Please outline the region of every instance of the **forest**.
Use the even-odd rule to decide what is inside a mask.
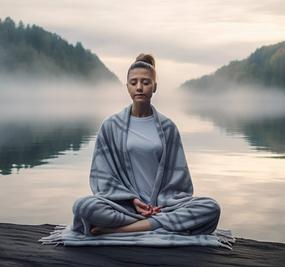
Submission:
[[[58,34],[49,32],[36,25],[26,25],[20,20],[17,25],[9,16],[3,20],[0,19],[0,73],[13,76],[18,73],[28,74],[34,77],[39,77],[49,75],[58,77],[63,76],[70,76],[85,80],[89,80],[93,82],[120,82],[115,74],[109,70],[97,56],[89,50],[84,48],[80,41],[74,45],[69,43],[65,39],[61,38]]]
[[[257,86],[269,88],[276,88],[284,90],[285,88],[285,41],[273,45],[263,46],[257,49],[248,57],[240,61],[236,60],[232,61],[227,65],[221,67],[211,74],[205,75],[200,78],[188,80],[181,85],[182,88],[205,89],[225,89],[230,86],[235,85],[244,85]]]

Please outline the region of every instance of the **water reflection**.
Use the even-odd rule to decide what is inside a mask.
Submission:
[[[8,175],[12,173],[12,169],[14,168],[18,171],[22,168],[33,168],[31,167],[42,165],[47,163],[46,159],[56,158],[64,152],[68,150],[79,151],[84,143],[88,142],[90,137],[94,132],[97,126],[95,121],[91,122],[87,120],[75,121],[69,121],[42,121],[16,122],[12,123],[4,122],[0,123],[0,174],[4,175]]]
[[[274,153],[280,154],[279,157],[284,159],[285,155],[285,141],[284,137],[285,127],[285,110],[281,110],[278,104],[273,101],[271,103],[267,103],[267,108],[254,108],[254,106],[258,100],[251,100],[253,108],[249,110],[246,104],[243,108],[244,102],[240,102],[240,110],[232,109],[231,105],[233,101],[228,99],[229,103],[223,103],[223,99],[215,98],[212,103],[207,102],[205,107],[205,100],[210,97],[198,95],[198,96],[192,95],[188,97],[189,101],[188,105],[184,106],[184,111],[188,114],[195,114],[204,120],[208,120],[214,123],[218,127],[223,129],[230,135],[243,135],[253,149],[260,151],[268,151]],[[284,105],[285,101],[285,93],[283,93]],[[278,112],[274,112],[277,108]]]
[[[285,141],[284,137],[285,127],[285,117],[267,118],[245,119],[237,118],[228,113],[212,113],[214,112],[205,114],[198,113],[201,117],[205,119],[209,119],[214,122],[215,125],[226,130],[228,134],[235,135],[243,134],[244,137],[254,149],[262,151],[269,151],[275,153],[281,154],[280,157],[285,153]],[[191,110],[191,115],[193,112]]]

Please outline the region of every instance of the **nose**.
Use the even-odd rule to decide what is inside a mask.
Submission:
[[[139,80],[136,85],[136,89],[139,90],[143,89],[142,88],[142,84]]]
[[[139,81],[138,81],[136,86],[137,88],[141,88],[142,87],[142,83]]]

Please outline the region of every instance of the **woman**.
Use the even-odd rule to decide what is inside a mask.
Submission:
[[[96,141],[90,175],[90,185],[94,195],[77,199],[73,206],[74,217],[72,229],[86,234],[97,235],[108,233],[151,231],[159,228],[163,228],[169,231],[185,231],[189,234],[210,234],[216,229],[220,215],[220,206],[214,199],[207,197],[193,197],[193,187],[179,132],[174,122],[161,113],[157,111],[151,103],[152,94],[157,90],[155,63],[153,56],[148,54],[140,54],[129,68],[127,75],[127,88],[133,103],[120,112],[105,119],[101,125]]]

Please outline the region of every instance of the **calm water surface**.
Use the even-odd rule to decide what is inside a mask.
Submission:
[[[171,101],[157,95],[152,102],[157,109],[175,122],[180,131],[194,186],[194,195],[213,197],[221,204],[222,212],[218,228],[231,229],[234,236],[262,240],[285,242],[285,189],[285,143],[284,139],[285,113],[242,116],[219,109],[201,109],[197,103],[189,100]],[[0,120],[0,221],[25,224],[60,223],[70,223],[72,219],[72,205],[77,198],[91,194],[89,186],[89,173],[96,131],[104,117],[120,110],[131,102],[127,95],[116,103],[108,97],[99,98],[94,97],[77,106],[78,94],[65,105],[60,105],[61,109],[55,109],[54,102],[49,100],[47,107],[48,112],[40,114],[32,109],[24,115],[22,111],[28,107],[17,107],[19,112],[9,117],[11,111],[7,112]],[[39,104],[37,111],[43,110],[43,106]],[[78,116],[80,110],[85,110]]]

